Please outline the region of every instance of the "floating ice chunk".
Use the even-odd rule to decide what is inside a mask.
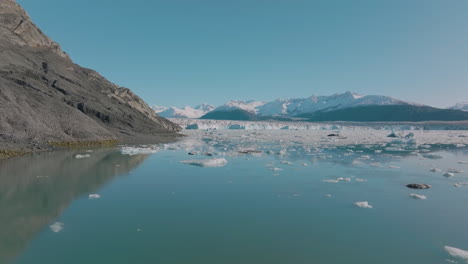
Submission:
[[[57,222],[53,223],[53,224],[49,226],[52,231],[56,233],[60,232],[63,229],[64,223],[60,222]]]
[[[367,180],[365,179],[361,179],[357,178],[359,179],[355,179],[355,181],[360,182],[367,182]]]
[[[448,172],[447,172],[442,175],[446,177],[447,177],[447,178],[455,176],[454,175],[454,173]]]
[[[308,166],[308,164],[306,163],[302,163],[302,166]]]
[[[391,165],[387,167],[389,168],[396,169],[400,169],[400,167],[399,166],[395,166]]]
[[[436,173],[437,172],[441,172],[441,170],[437,168],[431,168],[430,171]]]
[[[424,158],[431,159],[442,159],[443,157],[443,156],[436,154],[424,154],[422,155]]]
[[[98,194],[91,194],[87,197],[90,199],[99,199],[101,196]]]
[[[468,182],[457,182],[459,183],[455,183],[454,186],[455,187],[459,187],[468,186]]]
[[[87,153],[92,153],[94,151],[92,150],[86,150]]]
[[[154,146],[152,147],[122,147],[120,150],[123,155],[128,155],[132,156],[135,155],[152,154],[156,153],[160,150],[155,147]]]
[[[466,147],[466,145],[464,144],[456,144],[455,146],[459,148]]]
[[[432,186],[427,184],[411,183],[413,184],[408,184],[405,186],[411,189],[428,189],[432,187]]]
[[[362,208],[373,208],[372,204],[371,206],[367,201],[363,201],[361,202],[355,202],[354,204],[359,207]]]
[[[221,167],[226,165],[227,164],[227,160],[223,158],[215,158],[211,159],[207,159],[191,160],[181,161],[181,163],[197,166],[202,167]]]
[[[274,168],[270,168],[270,170],[275,171],[281,171],[284,169],[275,167]]]
[[[331,194],[327,194],[323,196],[326,196],[324,197],[330,198],[333,196]]]
[[[82,154],[78,154],[74,156],[76,157],[74,158],[79,159],[88,158],[92,156],[90,154],[86,154],[80,155]]]
[[[337,181],[343,181],[350,182],[351,180],[351,178],[348,178],[341,177],[337,178]]]
[[[334,183],[338,183],[339,181],[338,180],[334,180],[330,179],[331,180],[322,180],[323,182]]]
[[[459,173],[463,173],[465,171],[462,169],[455,169],[451,168],[453,169],[448,169],[447,172],[452,173],[457,173],[455,174]]]
[[[468,262],[468,251],[457,248],[452,247],[448,246],[445,246],[444,248],[445,250],[451,257]]]
[[[409,197],[416,199],[426,200],[428,198],[424,195],[421,195],[412,193],[408,195],[411,196]]]
[[[378,162],[373,162],[375,163],[371,163],[370,166],[373,167],[382,167],[382,165]]]
[[[284,164],[292,165],[291,164],[293,163],[289,161],[282,161],[279,163]]]
[[[464,165],[468,164],[468,161],[459,161],[456,163],[460,164],[464,164]]]

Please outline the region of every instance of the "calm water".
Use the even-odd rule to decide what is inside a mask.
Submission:
[[[198,145],[185,148],[178,146],[167,145],[152,155],[122,155],[118,149],[94,150],[88,158],[76,159],[74,155],[86,152],[64,152],[44,153],[0,162],[0,263],[28,264],[33,263],[61,264],[84,263],[375,263],[445,263],[449,257],[442,247],[446,245],[468,250],[468,186],[456,188],[452,185],[458,182],[468,182],[467,172],[448,178],[441,175],[449,168],[468,169],[468,165],[457,162],[468,161],[468,152],[464,148],[435,150],[442,159],[425,159],[415,155],[382,153],[354,148],[320,150],[320,154],[295,148],[277,155],[282,146],[269,145],[272,154],[222,156],[229,161],[224,167],[206,168],[179,163],[184,160],[210,158],[202,155],[189,156],[187,152],[195,149],[203,152],[206,146]],[[410,190],[404,186],[412,182],[432,184],[433,188],[428,190]],[[352,203],[366,200],[372,205],[372,209],[359,208]],[[350,182],[329,183],[322,180],[350,177]],[[410,192],[426,195],[428,200],[417,200],[409,197]],[[56,222],[63,223],[63,229],[54,233],[49,226]],[[100,194],[100,199],[89,199],[88,194]],[[434,166],[442,172],[433,173],[428,170]],[[356,178],[368,180],[360,183]],[[282,169],[274,172],[273,167]]]

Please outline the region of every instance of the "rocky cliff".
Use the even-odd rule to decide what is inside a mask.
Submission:
[[[181,130],[179,126],[159,116],[140,98],[128,89],[111,83],[95,71],[81,67],[73,62],[57,43],[48,38],[30,19],[25,11],[13,0],[0,0],[0,149],[25,148],[39,148],[50,142],[77,141],[94,141],[114,139],[129,141],[141,139],[154,141],[166,140]]]

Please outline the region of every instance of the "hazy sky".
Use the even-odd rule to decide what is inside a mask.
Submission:
[[[443,107],[462,101],[468,101],[468,0],[325,0],[321,1],[279,0],[83,0],[18,0],[42,30],[61,45],[76,63],[98,71],[111,81],[130,88],[152,105],[193,105],[203,102],[219,105],[230,99],[272,100],[278,98],[307,97],[313,94],[326,95],[350,90],[358,93],[390,95],[402,99]]]

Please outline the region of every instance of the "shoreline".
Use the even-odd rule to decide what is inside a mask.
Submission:
[[[157,135],[143,135],[136,137],[122,137],[118,139],[90,140],[64,141],[48,141],[44,143],[30,142],[24,142],[15,144],[4,142],[0,142],[0,160],[5,160],[11,158],[18,157],[34,153],[57,151],[58,150],[67,150],[93,148],[99,148],[112,147],[123,144],[157,144],[174,142],[186,136],[178,133],[175,134],[167,133]]]

